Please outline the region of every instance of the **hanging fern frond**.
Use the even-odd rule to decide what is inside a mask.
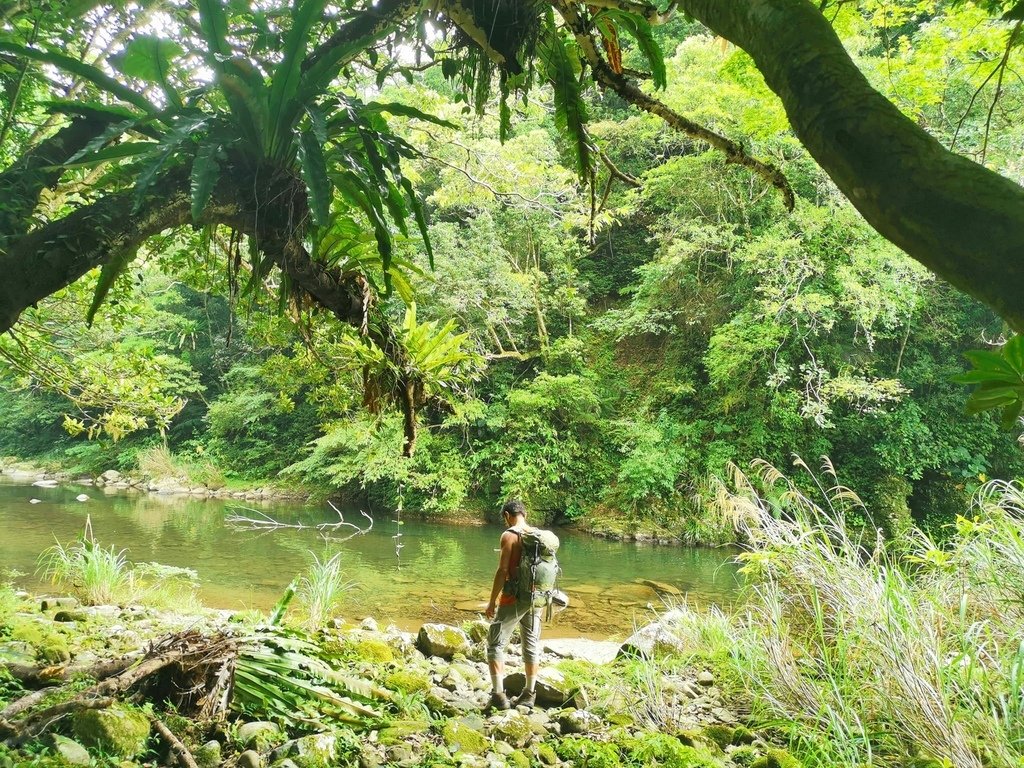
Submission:
[[[586,106],[583,100],[576,66],[567,41],[551,20],[538,42],[538,52],[544,63],[546,77],[552,85],[556,126],[566,135],[576,170],[582,180],[587,178],[593,166],[592,151],[586,129],[588,118]]]
[[[653,85],[658,89],[664,89],[667,85],[667,74],[664,51],[655,38],[650,23],[640,15],[617,9],[606,9],[596,16],[594,21],[603,32],[604,26],[617,27],[623,30],[634,39],[639,50],[646,60],[651,72]],[[621,51],[619,57],[619,67],[616,72],[621,73]],[[609,60],[611,64],[611,54]]]

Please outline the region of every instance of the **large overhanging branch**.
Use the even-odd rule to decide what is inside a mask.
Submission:
[[[643,110],[662,118],[669,126],[724,153],[727,163],[741,165],[760,177],[780,191],[787,209],[792,210],[795,203],[794,193],[783,173],[776,167],[749,155],[740,144],[697,123],[679,114],[659,100],[643,91],[623,75],[613,71],[602,55],[586,20],[569,0],[555,0],[554,6],[573,34],[589,65],[597,82],[616,93],[627,102]]]
[[[1006,178],[948,150],[874,89],[854,64],[829,22],[809,0],[681,0],[680,7],[717,33],[745,50],[783,103],[796,136],[873,228],[936,274],[995,309],[1017,332],[1024,332],[1024,189]]]

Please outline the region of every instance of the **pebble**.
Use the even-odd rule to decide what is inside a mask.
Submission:
[[[703,686],[710,686],[714,684],[715,680],[714,675],[710,671],[704,670],[697,675],[697,683]]]
[[[236,768],[262,768],[262,759],[259,753],[253,750],[246,750],[239,755],[236,764]]]

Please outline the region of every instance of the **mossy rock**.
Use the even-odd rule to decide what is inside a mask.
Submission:
[[[713,754],[708,747],[683,743],[680,739],[666,734],[655,732],[639,732],[618,742],[630,764],[648,765],[653,764],[667,768],[721,768],[722,764],[721,760]]]
[[[733,727],[719,724],[716,724],[705,727],[704,734],[709,740],[723,750],[733,743],[733,735],[734,731]]]
[[[533,735],[533,724],[527,716],[513,710],[505,713],[493,724],[492,734],[495,738],[516,748],[525,747]]]
[[[390,645],[382,639],[371,637],[365,637],[353,641],[350,645],[350,652],[358,658],[365,661],[381,664],[390,663],[395,660],[394,651]]]
[[[73,729],[78,740],[86,746],[115,756],[129,758],[138,755],[145,749],[150,733],[151,725],[146,715],[136,709],[119,705],[115,705],[105,709],[92,709],[82,710],[76,713],[73,722]]]
[[[379,731],[378,738],[379,743],[383,745],[388,745],[405,742],[412,736],[426,732],[430,727],[429,723],[423,721],[411,720],[401,720],[393,722]]]
[[[252,749],[258,751],[262,751],[286,741],[286,735],[278,724],[268,721],[253,721],[241,724],[236,731],[235,738],[236,743],[243,749]]]
[[[803,768],[801,762],[787,751],[782,749],[769,749],[766,754],[756,760],[751,764],[751,768]]]
[[[222,754],[221,744],[215,740],[211,740],[193,749],[192,752],[195,761],[200,768],[216,768],[221,764]]]
[[[752,765],[758,758],[758,752],[753,746],[740,746],[733,750],[729,754],[729,759],[736,765],[742,768],[746,768]]]
[[[455,720],[447,720],[441,728],[441,736],[446,746],[454,752],[462,752],[474,755],[481,755],[488,751],[490,744],[489,740],[482,734],[470,727]]]
[[[741,725],[742,726],[736,726],[733,731],[732,744],[739,746],[749,745],[753,743],[756,737],[753,731]]]
[[[512,768],[531,768],[531,761],[528,755],[521,750],[516,750],[506,755],[506,764]]]
[[[587,738],[569,737],[555,743],[555,751],[558,756],[572,765],[590,768],[619,768],[622,764],[619,755],[618,749],[614,744],[598,742]]]
[[[538,759],[541,764],[548,766],[553,766],[557,764],[559,760],[554,748],[550,743],[542,743],[538,745],[536,750]]]
[[[68,662],[71,657],[67,639],[64,635],[49,628],[37,622],[33,621],[17,624],[11,634],[11,640],[28,643],[33,647],[37,660],[49,664],[59,664]]]
[[[430,686],[430,681],[425,673],[407,669],[399,669],[392,672],[387,675],[384,682],[386,687],[406,693],[414,693],[428,690]]]

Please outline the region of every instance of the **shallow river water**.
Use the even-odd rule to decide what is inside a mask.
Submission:
[[[357,585],[345,595],[344,618],[357,621],[367,615],[412,631],[425,621],[461,622],[472,618],[484,608],[497,560],[498,526],[457,526],[421,523],[407,517],[402,527],[400,558],[396,553],[394,514],[378,515],[370,531],[341,543],[326,541],[313,529],[241,530],[226,523],[224,517],[239,509],[241,502],[124,492],[106,493],[101,489],[71,485],[48,488],[6,482],[0,476],[0,566],[25,573],[18,583],[36,591],[46,588],[35,574],[38,554],[56,541],[71,543],[82,533],[88,515],[98,542],[124,549],[131,562],[155,562],[196,569],[201,580],[201,598],[207,606],[232,609],[271,607],[314,552],[322,559],[341,549],[346,577]],[[568,530],[557,530],[562,542],[559,558],[563,571],[559,586],[570,594],[571,606],[544,629],[544,635],[622,639],[638,624],[649,620],[670,601],[682,601],[643,583],[646,579],[673,587],[694,604],[730,603],[738,584],[731,550],[640,545],[608,541]],[[278,520],[311,524],[338,520],[327,504],[307,506],[277,502],[258,506],[260,511]],[[358,510],[345,510],[345,519],[366,526]],[[91,497],[88,501],[75,501],[82,492]]]

